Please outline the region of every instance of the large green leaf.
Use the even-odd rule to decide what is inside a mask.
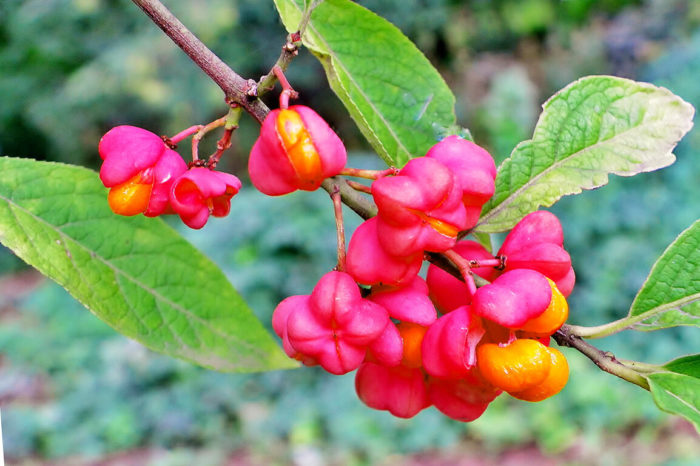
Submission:
[[[663,368],[672,372],[686,375],[700,379],[700,354],[695,354],[676,359],[664,364]]]
[[[499,168],[494,197],[484,206],[477,230],[483,232],[498,232],[508,230],[524,216],[542,206],[550,206],[563,196],[602,186],[607,183],[609,174],[628,176],[661,168],[674,162],[673,148],[691,127],[694,108],[666,89],[625,79],[607,76],[591,76],[575,81],[557,93],[545,103],[531,140],[521,142]]]
[[[325,0],[314,10],[302,41],[317,57],[324,67],[330,85],[348,110],[361,131],[384,161],[391,165],[402,166],[412,157],[421,156],[442,136],[459,133],[454,112],[455,98],[440,75],[413,43],[389,22],[350,0]],[[275,4],[288,31],[292,32],[298,29],[304,8],[305,0],[275,0]]]
[[[699,432],[700,430],[700,379],[687,375],[665,372],[659,372],[647,376],[653,398],[658,407],[667,412],[680,415],[691,421]]]
[[[120,332],[157,351],[221,371],[255,371],[294,367],[292,363],[281,351],[217,267],[162,221],[141,216],[129,218],[114,215],[106,204],[106,192],[95,172],[80,167],[22,159],[0,158],[0,242],[14,251],[21,258],[60,284],[99,317]]]
[[[680,234],[666,250],[653,266],[650,273],[631,306],[628,319],[633,319],[635,330],[652,330],[681,325],[691,325],[700,326],[700,219],[690,227]]]

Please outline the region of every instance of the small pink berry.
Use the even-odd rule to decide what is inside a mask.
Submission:
[[[506,257],[506,271],[524,268],[536,270],[554,281],[564,296],[569,296],[576,281],[569,254],[563,249],[563,231],[557,216],[547,211],[537,211],[527,215],[509,232],[498,254]]]
[[[434,158],[421,157],[409,161],[396,176],[380,178],[372,184],[371,191],[378,208],[378,216],[377,230],[380,243],[387,253],[394,256],[407,256],[423,251],[442,252],[454,246],[458,233],[467,227],[466,210],[461,201],[461,188],[455,181],[452,171]]]
[[[425,156],[438,160],[452,171],[462,189],[462,199],[467,211],[467,225],[465,229],[474,227],[478,222],[482,207],[493,195],[495,190],[496,167],[493,158],[486,150],[472,142],[455,135],[446,138],[433,146]]]
[[[205,225],[210,215],[217,217],[226,216],[230,210],[230,200],[241,189],[241,181],[233,175],[227,173],[214,171],[205,167],[196,167],[191,169],[186,173],[178,178],[172,186],[170,194],[170,202],[174,210],[186,225],[194,229],[200,229]]]
[[[108,199],[111,208],[116,214],[132,216],[141,213],[150,217],[161,215],[168,210],[168,194],[175,179],[187,170],[187,166],[178,153],[169,148],[159,136],[144,129],[132,126],[124,125],[110,129],[100,140],[98,150],[103,162],[100,172],[100,178],[106,187],[111,188]]]
[[[285,335],[297,359],[309,358],[318,363],[328,371],[338,375],[349,372],[357,368],[365,358],[368,346],[375,340],[381,336],[390,321],[386,310],[380,306],[362,298],[358,286],[348,274],[341,272],[329,272],[320,279],[310,296],[293,296],[282,301],[274,311],[273,322],[276,333],[284,339]]]
[[[379,283],[392,286],[399,286],[410,282],[419,272],[423,258],[422,251],[404,257],[391,255],[386,252],[379,242],[377,234],[377,218],[373,217],[361,224],[355,231],[351,238],[347,253],[346,264],[346,271],[358,282],[362,284],[371,285]]]
[[[403,418],[410,418],[430,405],[424,373],[419,369],[408,368],[403,366],[393,367],[388,367],[372,362],[365,362],[358,369],[355,380],[355,385],[358,396],[367,406],[375,409],[388,411],[395,416]]]
[[[283,109],[277,109],[270,112],[263,123],[259,137],[252,148],[249,160],[249,172],[251,181],[258,190],[265,194],[273,196],[287,194],[298,189],[312,191],[318,188],[324,179],[337,175],[345,165],[347,157],[345,148],[339,137],[318,114],[308,107],[299,105]]]
[[[552,296],[552,289],[546,277],[537,271],[528,269],[517,269],[506,272],[491,283],[478,289],[473,298],[472,309],[475,314],[495,322],[507,328],[516,329],[524,325],[527,321],[536,317],[543,313],[550,304]]]

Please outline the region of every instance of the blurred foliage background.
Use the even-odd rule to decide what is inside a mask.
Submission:
[[[35,274],[4,249],[0,253],[0,389],[5,453],[8,464],[203,464],[553,464],[697,464],[700,453],[698,438],[690,424],[657,411],[648,393],[601,372],[577,352],[565,351],[572,367],[571,381],[560,395],[537,405],[500,397],[478,421],[463,426],[430,409],[407,421],[365,408],[355,397],[352,376],[334,377],[313,369],[250,375],[219,374],[152,353],[108,328],[58,287]],[[550,94],[585,74],[612,74],[657,83],[700,107],[700,2],[689,0],[471,0],[370,0],[359,2],[398,25],[437,66],[457,96],[459,120],[500,162],[519,141],[530,137],[542,103]],[[97,140],[111,126],[129,123],[170,135],[187,126],[212,120],[226,112],[219,89],[128,0],[3,0],[0,4],[0,154],[98,167]],[[677,148],[678,162],[668,169],[627,179],[613,177],[607,187],[562,200],[552,209],[560,216],[579,281],[570,301],[572,323],[594,326],[623,316],[657,256],[700,212],[700,130],[694,129]],[[219,264],[263,321],[268,323],[275,304],[288,295],[308,293],[320,276],[334,265],[334,222],[326,194],[313,192],[268,199],[249,187],[235,197],[229,218],[213,220],[201,231],[181,231]],[[173,0],[165,2],[194,32],[241,75],[257,79],[272,65],[286,36],[270,0]],[[350,150],[352,166],[371,167],[380,164],[326,84],[322,69],[304,50],[287,73],[303,102],[314,107],[335,126]],[[690,328],[648,333],[628,332],[597,342],[620,357],[658,363],[700,349]],[[245,179],[246,156],[256,136],[256,123],[245,117],[223,165]],[[348,211],[348,230],[360,222]]]

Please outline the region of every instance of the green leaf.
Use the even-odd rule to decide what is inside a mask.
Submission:
[[[691,127],[694,108],[666,89],[621,78],[605,76],[592,76],[577,80],[557,93],[545,103],[532,138],[519,144],[499,168],[494,197],[484,206],[477,230],[490,233],[505,231],[513,227],[520,219],[540,206],[550,206],[563,196],[602,186],[607,183],[609,174],[628,176],[661,168],[674,162],[673,148]]]
[[[439,138],[451,134],[469,134],[457,126],[454,110],[455,98],[440,75],[414,44],[389,22],[350,0],[326,0],[315,9],[303,37],[303,44],[312,51],[323,65],[331,87],[345,106],[363,134],[386,163],[401,167],[411,158],[424,155]],[[304,0],[274,0],[288,32],[298,31],[304,8]]]
[[[477,232],[471,232],[472,235],[475,241],[482,245],[488,252],[493,254],[493,247],[491,235],[489,234]]]
[[[647,331],[682,325],[700,326],[700,220],[697,220],[694,224],[679,235],[656,262],[632,304],[627,319],[633,319],[635,329]]]
[[[686,375],[664,372],[659,372],[647,376],[654,401],[661,410],[674,414],[681,415],[690,421],[700,433],[700,379]]]
[[[80,167],[22,159],[0,158],[0,242],[12,250],[22,259],[64,287],[95,314],[118,331],[157,351],[221,371],[255,371],[294,367],[294,363],[286,357],[217,267],[160,219],[149,219],[142,216],[129,218],[113,215],[106,202],[107,192],[95,172]]]
[[[695,378],[700,379],[700,354],[696,354],[678,358],[667,363],[662,367],[672,372],[687,375]]]

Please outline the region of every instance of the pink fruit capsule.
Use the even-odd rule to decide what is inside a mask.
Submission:
[[[454,310],[448,314],[442,316],[429,326],[423,339],[421,349],[424,369],[432,376],[444,378],[458,378],[466,376],[471,368],[476,365],[476,356],[475,349],[485,331],[481,326],[478,317],[473,316],[469,306],[464,306]]]
[[[546,277],[537,271],[526,269],[516,269],[505,273],[490,284],[479,288],[474,295],[472,303],[472,309],[475,314],[495,322],[505,327],[513,329],[519,328],[529,320],[539,316],[545,311],[551,302],[552,292],[550,285]]]
[[[380,178],[373,183],[371,191],[378,208],[377,232],[380,244],[388,254],[395,256],[406,256],[424,251],[442,252],[454,246],[458,233],[466,228],[467,222],[466,211],[461,199],[461,190],[449,168],[433,158],[420,157],[409,161],[396,176]]]
[[[419,271],[422,263],[423,255],[421,251],[408,256],[393,256],[387,253],[379,242],[377,231],[377,218],[373,217],[366,221],[357,228],[351,238],[347,253],[346,264],[346,271],[359,283],[368,285],[379,284],[394,286],[404,285],[412,281]]]
[[[111,188],[108,198],[111,209],[117,214],[130,216],[142,213],[150,218],[167,212],[169,205],[169,191],[174,180],[187,170],[187,166],[178,153],[169,148],[161,138],[152,132],[133,126],[123,125],[111,129],[101,138],[98,149],[103,162],[100,172],[100,178],[106,187]]]
[[[339,137],[318,114],[306,106],[297,105],[284,109],[277,109],[270,112],[263,123],[259,137],[252,148],[249,160],[249,172],[251,181],[256,188],[265,194],[275,196],[289,193],[298,189],[312,191],[318,188],[324,179],[337,175],[345,165],[347,157],[345,148]]]
[[[194,229],[200,229],[205,225],[210,215],[217,217],[224,217],[230,212],[230,200],[241,189],[241,181],[233,175],[227,173],[215,171],[204,167],[194,167],[181,176],[173,183],[170,194],[170,202],[174,210],[186,225]]]
[[[287,353],[302,360],[307,358],[319,364],[333,374],[344,374],[357,368],[365,358],[368,346],[381,335],[390,322],[386,309],[363,298],[358,287],[348,274],[334,271],[326,274],[319,281],[310,296],[293,296],[284,300],[278,305],[273,314],[273,322],[276,333],[290,344]]]
[[[496,167],[493,158],[486,150],[474,143],[453,134],[433,146],[425,156],[439,161],[451,170],[462,190],[462,199],[467,211],[467,225],[465,229],[474,227],[478,222],[482,207],[494,194],[495,188]]]
[[[568,296],[572,291],[575,281],[575,275],[571,263],[570,257],[563,247],[563,231],[560,223],[555,215],[547,211],[537,211],[524,216],[507,236],[498,254],[506,257],[506,271],[524,268],[536,270],[554,281],[564,296]]]
[[[403,366],[393,367],[388,367],[372,362],[367,362],[362,364],[356,374],[355,385],[358,396],[367,406],[375,409],[388,411],[397,417],[406,418],[412,417],[430,405],[424,373],[419,369],[408,368]]]

